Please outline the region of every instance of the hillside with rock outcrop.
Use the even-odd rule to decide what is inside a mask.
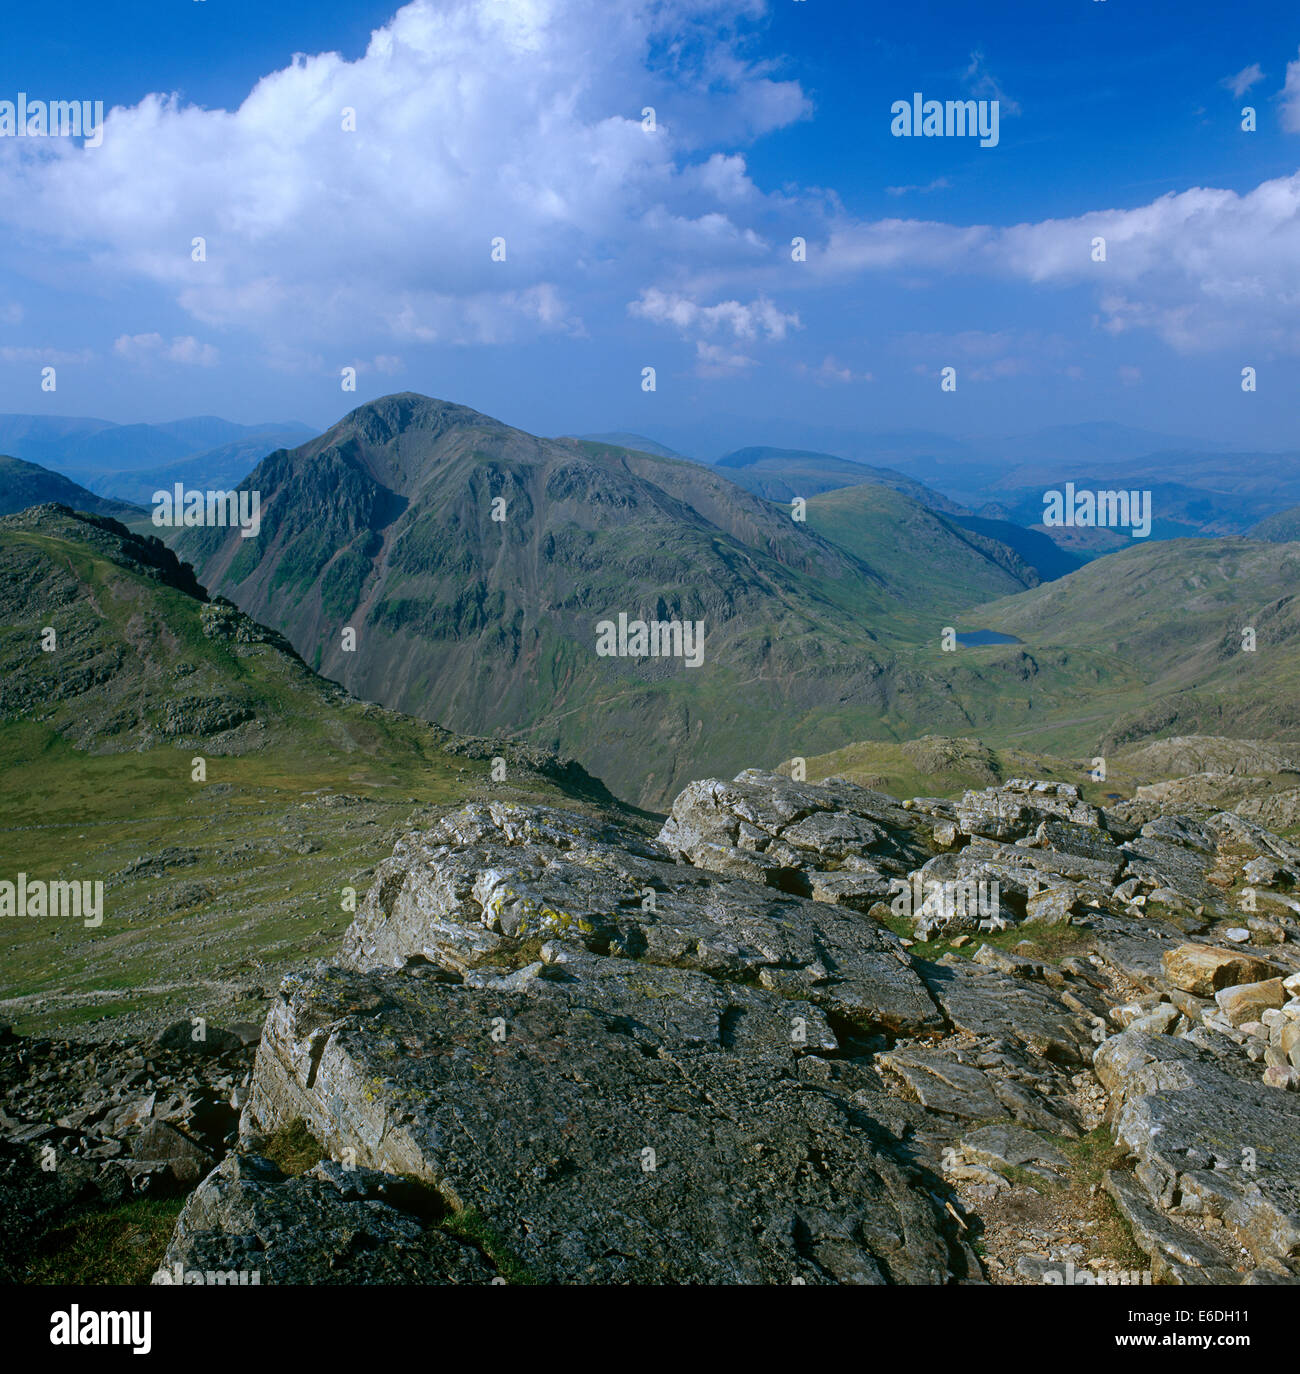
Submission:
[[[239,1144],[191,1195],[166,1255],[166,1268],[259,1269],[262,1282],[839,1283],[1035,1283],[1068,1263],[1103,1282],[1280,1283],[1300,1281],[1300,848],[1236,813],[1148,815],[1149,803],[1096,807],[1068,783],[1013,780],[961,796],[901,801],[835,778],[816,785],[754,771],[687,786],[657,836],[591,813],[494,801],[470,804],[403,838],[379,869],[336,958],[289,976],[270,1007],[243,1111]],[[288,1130],[314,1140],[319,1162],[291,1176],[263,1155]]]

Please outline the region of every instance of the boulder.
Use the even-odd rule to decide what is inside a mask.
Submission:
[[[1164,953],[1162,957],[1163,974],[1170,984],[1199,997],[1210,997],[1225,988],[1244,983],[1258,982],[1276,974],[1277,968],[1264,960],[1239,950],[1227,949],[1199,943],[1186,943]]]
[[[1219,1009],[1231,1024],[1237,1027],[1258,1019],[1265,1010],[1280,1008],[1286,999],[1280,977],[1257,982],[1237,984],[1220,990],[1214,995]]]
[[[647,968],[636,961],[574,954],[522,989],[508,992],[450,984],[412,972],[368,972],[326,967],[287,982],[267,1017],[246,1128],[266,1132],[301,1117],[333,1157],[348,1151],[365,1168],[410,1175],[431,1185],[451,1213],[472,1212],[493,1241],[493,1254],[548,1283],[940,1283],[976,1273],[975,1261],[954,1241],[955,1226],[914,1169],[884,1148],[888,1138],[861,1109],[792,1072],[800,1056],[830,1034],[810,1004],[712,979],[696,970]]]
[[[502,941],[532,937],[558,941],[578,949],[611,949],[654,965],[686,966],[728,979],[755,980],[763,969],[807,970],[813,1003],[864,1026],[897,1033],[939,1028],[943,1020],[894,933],[839,902],[813,900],[671,862],[657,844],[578,814],[494,803],[467,807],[445,818],[433,830],[404,839],[384,864],[343,941],[343,963],[359,969],[397,968],[412,960],[427,960],[457,975],[491,959]],[[875,882],[867,880],[864,903]]]
[[[1130,1029],[1100,1044],[1094,1058],[1095,1072],[1108,1093],[1116,1138],[1137,1157],[1136,1177],[1151,1203],[1169,1212],[1218,1218],[1258,1262],[1287,1260],[1300,1246],[1300,1116],[1291,1099],[1260,1082],[1250,1061],[1217,1056],[1188,1037],[1171,1037]]]
[[[394,1175],[326,1162],[299,1177],[288,1178],[270,1161],[254,1155],[232,1154],[202,1182],[186,1203],[153,1283],[219,1286],[401,1284],[424,1285],[489,1284],[498,1278],[498,1267],[478,1243],[463,1234],[435,1191]]]

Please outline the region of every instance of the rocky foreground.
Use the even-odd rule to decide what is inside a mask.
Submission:
[[[166,1256],[165,1273],[256,1273],[256,1282],[849,1283],[1053,1282],[1068,1265],[1104,1281],[1144,1281],[1103,1239],[1109,1224],[1156,1283],[1300,1283],[1300,899],[1300,850],[1234,811],[1167,814],[1151,799],[1099,810],[1065,783],[1013,782],[950,800],[898,801],[838,779],[815,786],[753,771],[688,786],[656,839],[576,812],[495,802],[468,806],[403,839],[379,871],[336,960],[286,979],[264,1025],[236,1145],[189,1196]],[[267,1138],[303,1126],[322,1145],[323,1162],[291,1178],[263,1155]],[[1109,1165],[1080,1193],[1081,1159],[1102,1139]]]

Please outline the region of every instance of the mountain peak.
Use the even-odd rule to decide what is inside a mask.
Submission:
[[[325,443],[336,443],[342,438],[354,435],[371,444],[385,444],[410,431],[419,431],[435,437],[451,429],[469,426],[507,431],[511,428],[491,417],[465,406],[410,391],[391,394],[363,404],[347,414],[321,438]]]

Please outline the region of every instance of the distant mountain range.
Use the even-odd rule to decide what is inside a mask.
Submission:
[[[811,428],[828,436],[825,451],[801,446],[740,448],[711,461],[739,484],[776,502],[869,481],[884,483],[950,515],[1007,521],[1026,529],[1041,525],[1045,491],[1072,481],[1078,489],[1134,488],[1153,491],[1153,539],[1244,534],[1283,505],[1300,504],[1300,453],[1239,452],[1224,442],[1196,440],[1102,421],[1053,427],[994,440],[966,441],[927,431],[864,433]],[[1070,555],[1064,562],[1042,551],[1038,570],[1047,580],[1079,562],[1125,546],[1127,535],[1110,531],[1041,530]],[[643,436],[626,436],[648,451],[672,451]],[[791,431],[790,424],[769,426],[774,434]],[[742,432],[752,422],[736,420],[733,431]]]
[[[226,487],[237,485],[265,455],[279,448],[300,444],[316,432],[308,426],[294,422],[245,426],[210,415],[160,424],[121,425],[86,417],[52,417],[12,414],[0,416],[0,452],[37,464],[74,481],[97,495],[146,506],[154,491],[181,482],[187,486]]]
[[[804,520],[730,481],[766,460],[710,467],[605,442],[539,439],[466,408],[405,392],[356,409],[318,439],[266,458],[246,481],[262,494],[262,536],[210,529],[178,531],[172,542],[205,584],[284,634],[307,661],[360,695],[470,733],[504,732],[575,757],[627,799],[656,806],[690,777],[837,748],[852,740],[903,739],[933,731],[1095,750],[1170,729],[1267,735],[1270,722],[1295,733],[1300,717],[1285,589],[1297,570],[1295,553],[1239,539],[1144,543],[1045,586],[1022,552],[891,487],[869,482],[810,495]],[[599,623],[627,619],[704,622],[704,663],[692,669],[679,657],[605,657],[596,652]],[[944,652],[939,641],[943,628],[1000,630],[1024,642]],[[1233,650],[1244,624],[1259,627],[1258,657]],[[1183,571],[1190,566],[1206,591],[1190,599]]]
[[[945,496],[894,470],[845,460],[819,452],[762,447],[753,447],[734,451],[717,460],[715,466],[740,486],[768,500],[782,502],[868,482],[893,489],[932,509],[952,514],[964,513],[963,508]]]

